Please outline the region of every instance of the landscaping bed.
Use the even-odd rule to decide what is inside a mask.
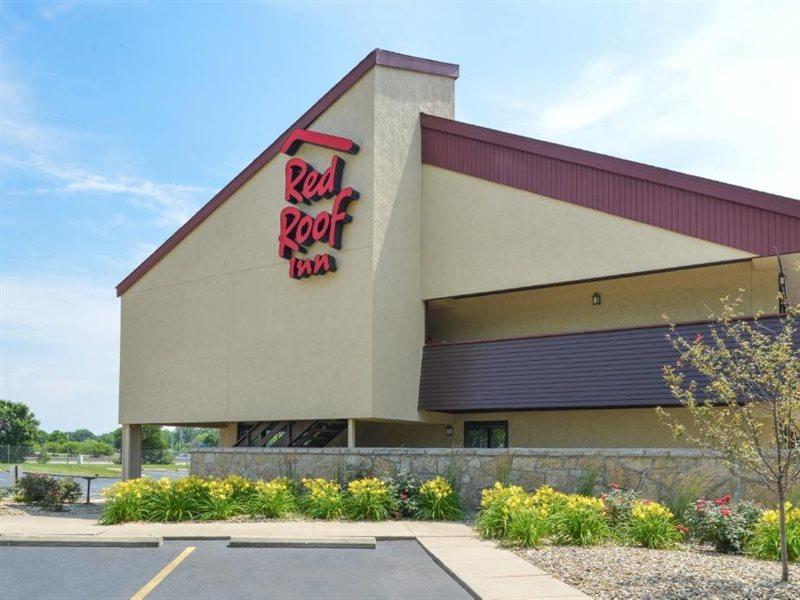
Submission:
[[[685,550],[653,550],[645,548],[603,545],[591,547],[561,546],[544,546],[538,549],[517,549],[516,553],[544,571],[595,598],[634,598],[649,599],[662,598],[689,599],[704,598],[745,599],[800,598],[800,565],[790,564],[790,581],[787,585],[780,582],[781,568],[778,562],[753,559],[742,555],[721,554],[709,549],[689,547]]]

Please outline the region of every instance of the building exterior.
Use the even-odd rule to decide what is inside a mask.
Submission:
[[[453,120],[458,66],[376,50],[368,55],[117,287],[122,304],[120,405],[126,476],[137,475],[141,424],[189,424],[222,428],[222,445],[480,447],[671,447],[678,444],[655,418],[653,406],[674,404],[661,380],[660,366],[675,359],[665,337],[664,314],[689,333],[704,330],[709,308],[742,289],[744,310],[776,314],[779,274],[783,268],[790,297],[800,286],[793,264],[800,262],[800,204],[795,200],[471,125]]]

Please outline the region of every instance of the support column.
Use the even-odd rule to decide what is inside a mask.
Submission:
[[[220,447],[232,447],[236,444],[238,431],[238,423],[235,422],[229,423],[224,427],[220,429]]]
[[[347,432],[347,447],[352,449],[356,447],[356,419],[348,419]]]
[[[122,472],[122,479],[127,480],[141,477],[141,462],[142,442],[141,425],[131,424],[122,424],[122,446],[121,450]]]

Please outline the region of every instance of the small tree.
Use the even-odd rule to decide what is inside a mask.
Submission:
[[[785,506],[787,490],[800,479],[800,357],[794,343],[800,321],[800,305],[787,305],[784,313],[777,322],[765,323],[759,313],[755,319],[741,319],[741,298],[722,298],[722,309],[719,315],[712,314],[708,338],[700,334],[688,340],[671,324],[669,339],[681,357],[674,366],[664,366],[663,376],[672,394],[688,412],[695,428],[691,431],[659,406],[659,415],[676,436],[684,437],[693,443],[719,452],[728,468],[740,477],[776,494],[779,502],[780,550],[783,581],[788,581]]]
[[[6,446],[1,458],[13,463],[24,459],[26,454],[38,442],[39,422],[25,403],[0,400],[0,446]]]

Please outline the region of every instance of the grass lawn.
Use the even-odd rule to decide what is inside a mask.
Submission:
[[[108,477],[121,477],[121,465],[108,463],[104,464],[84,464],[80,465],[76,464],[50,463],[41,464],[37,463],[26,463],[21,465],[22,471],[31,472],[58,474],[80,476],[84,475],[89,476],[96,475]],[[144,464],[142,470],[153,471],[173,472],[186,469],[188,465],[182,464],[160,465]],[[8,471],[10,465],[5,463],[0,463],[0,469]]]

